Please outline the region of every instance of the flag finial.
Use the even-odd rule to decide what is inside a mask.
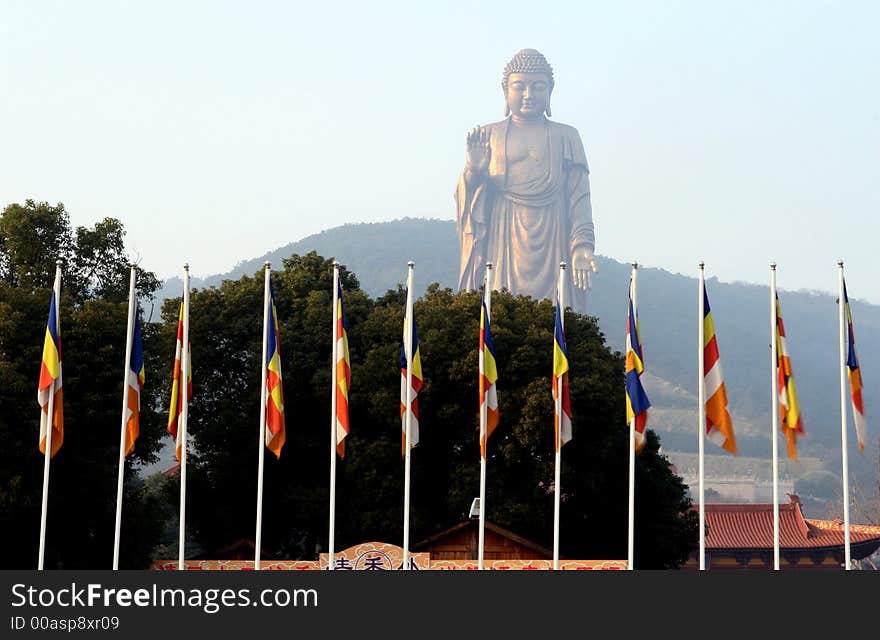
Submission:
[[[414,267],[415,263],[414,261],[408,261],[408,267]]]
[[[561,269],[565,270],[567,266],[566,262],[562,261],[561,261],[559,265]]]
[[[699,266],[700,270],[703,270],[705,265],[704,261],[701,260],[699,263]]]
[[[774,271],[776,270],[776,266],[777,266],[775,262],[771,262],[770,265],[771,270]]]
[[[631,265],[633,269],[637,269],[638,267],[638,263],[634,261],[634,262],[631,263]]]
[[[270,261],[265,261],[264,264],[264,268],[269,268],[271,264]]]
[[[839,267],[843,267],[844,263],[843,260],[838,260],[837,263]]]

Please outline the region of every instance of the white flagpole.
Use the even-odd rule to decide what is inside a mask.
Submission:
[[[772,429],[771,438],[772,445],[773,499],[773,523],[774,557],[774,570],[780,570],[779,512],[778,481],[778,441],[779,419],[779,400],[777,362],[778,357],[777,340],[776,272],[776,262],[770,264],[771,272],[770,300],[771,306],[770,322],[771,334],[771,400]]]
[[[184,308],[182,345],[181,346],[181,368],[180,399],[182,410],[178,427],[181,441],[180,481],[179,547],[178,570],[185,570],[185,520],[186,498],[186,469],[187,447],[187,429],[189,390],[189,316],[190,294],[189,265],[184,264],[184,279],[183,302]]]
[[[339,263],[334,261],[333,266],[333,281],[332,304],[333,308],[332,327],[331,387],[331,418],[330,441],[330,492],[329,515],[328,566],[328,570],[334,570],[335,514],[336,456],[337,432],[337,404],[336,400],[337,384],[337,367],[338,351],[337,328],[339,278]]]
[[[134,321],[136,310],[135,294],[136,278],[136,266],[132,264],[130,268],[130,280],[128,314],[125,354],[125,365],[123,383],[122,415],[120,435],[120,442],[117,487],[117,497],[115,523],[113,563],[113,570],[118,570],[120,545],[121,523],[125,460],[125,448],[128,417],[129,379],[130,362],[132,349]]]
[[[412,341],[413,333],[413,298],[412,293],[414,261],[408,261],[407,294],[405,316],[406,333],[405,338],[405,349],[407,369],[406,389],[405,428],[405,476],[404,509],[403,560],[403,569],[410,570],[409,530],[410,500],[411,482],[410,478],[411,466],[411,434],[412,406],[411,395],[412,385],[413,345]]]
[[[629,472],[628,495],[628,555],[627,570],[634,570],[634,496],[635,474],[635,417],[630,420],[629,449]],[[636,316],[637,302],[637,272],[638,264],[634,261],[631,265],[631,295],[633,316],[632,321],[635,325],[637,314]],[[632,335],[631,340],[636,340],[636,336]]]
[[[46,422],[46,431],[42,498],[41,509],[41,522],[38,561],[38,570],[43,570],[44,566],[46,525],[47,521],[47,511],[53,428],[54,410],[55,383],[53,382],[48,398]],[[60,336],[60,301],[62,260],[56,260],[56,272],[53,287],[55,302],[55,310],[56,332]]]
[[[851,550],[849,508],[848,459],[848,449],[846,424],[847,418],[846,379],[846,366],[847,354],[844,335],[847,330],[847,325],[845,317],[844,286],[843,261],[841,259],[838,263],[839,277],[839,293],[838,297],[839,315],[839,341],[840,363],[839,371],[840,385],[841,433],[842,468],[845,554],[845,570],[851,570]]]
[[[698,476],[699,498],[699,570],[705,570],[705,510],[704,503],[705,499],[704,486],[704,440],[706,419],[705,414],[705,373],[704,350],[705,346],[704,323],[704,262],[700,261],[699,266],[698,291]]]
[[[563,386],[562,375],[557,379],[556,400],[556,442],[554,488],[554,537],[553,560],[553,569],[558,571],[559,567],[560,508],[561,482],[561,451],[562,445],[561,438],[562,432],[563,404],[562,400]],[[558,284],[558,300],[561,326],[564,330],[564,282],[566,263],[560,261]]]
[[[478,569],[483,571],[484,567],[485,537],[485,515],[486,511],[485,504],[486,482],[486,460],[481,451],[480,470],[479,532],[478,539]],[[491,271],[493,266],[491,262],[487,262],[484,283],[484,300],[486,308],[486,323],[490,323],[491,297]],[[486,394],[481,399],[480,422],[480,438],[481,444],[487,437],[487,418],[488,400]],[[479,363],[480,375],[484,375],[485,366],[483,349],[479,354]],[[484,448],[488,448],[487,440]]]
[[[266,415],[267,393],[267,336],[270,329],[269,325],[270,319],[270,262],[266,261],[264,265],[264,290],[263,339],[260,364],[261,368],[261,397],[258,442],[258,472],[255,545],[255,561],[254,566],[255,570],[261,570],[261,543],[264,463],[266,442]]]

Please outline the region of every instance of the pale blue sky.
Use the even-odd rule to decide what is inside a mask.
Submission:
[[[411,2],[57,2],[0,0],[0,206],[30,198],[65,203],[75,225],[89,225],[106,215],[121,218],[143,266],[166,278],[188,260],[197,276],[227,271],[236,263],[334,225],[413,216],[454,219],[453,188],[464,161],[465,130],[503,117],[500,75],[507,60],[520,48],[539,48],[555,68],[554,118],[579,129],[590,160],[598,254],[695,276],[697,262],[705,258],[708,277],[767,284],[771,259],[779,262],[779,288],[836,291],[836,260],[845,259],[849,296],[880,304],[880,281],[874,257],[880,210],[880,2],[436,2],[428,6]]]

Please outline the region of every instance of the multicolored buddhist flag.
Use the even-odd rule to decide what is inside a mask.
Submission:
[[[638,318],[633,306],[632,292],[630,292],[627,323],[626,346],[625,382],[626,394],[626,417],[628,425],[635,421],[635,447],[638,452],[644,447],[645,438],[644,432],[646,427],[650,402],[643,388],[640,377],[644,371],[643,353],[640,338]]]
[[[269,287],[270,291],[269,304],[269,323],[266,329],[266,409],[265,445],[280,459],[281,450],[286,440],[280,345],[280,337],[277,311],[274,298],[274,290],[270,280]]]
[[[731,418],[727,409],[728,403],[721,365],[716,335],[708,298],[704,283],[703,285],[703,330],[704,369],[706,433],[708,438],[732,454],[736,454],[737,450],[732,422]]]
[[[401,383],[400,410],[402,429],[402,455],[406,454],[406,405],[407,399],[411,404],[410,441],[410,449],[419,443],[419,424],[418,395],[424,384],[422,374],[418,334],[414,315],[413,315],[411,340],[412,344],[412,363],[411,386],[407,392],[408,357],[406,352],[407,336],[407,326],[406,317],[404,319],[403,342],[400,355]]]
[[[851,311],[844,281],[843,288],[846,318],[848,327],[847,332],[847,348],[846,365],[849,378],[854,421],[858,443],[860,451],[864,451],[866,426],[862,393],[863,385],[856,350]]]
[[[167,429],[175,441],[175,450],[178,461],[182,460],[183,439],[184,431],[180,429],[182,418],[184,402],[189,402],[192,397],[191,358],[190,344],[187,344],[187,370],[184,376],[181,359],[182,354],[183,334],[184,306],[181,302],[177,333],[175,357],[168,425]],[[184,400],[181,388],[184,383],[186,387],[186,399]]]
[[[129,387],[127,398],[127,413],[124,455],[126,456],[130,454],[139,435],[139,420],[141,395],[145,382],[144,358],[140,322],[136,309],[135,314],[132,338],[132,346],[127,373],[127,383]]]
[[[791,363],[786,343],[784,326],[778,294],[776,294],[776,331],[777,359],[776,365],[777,381],[777,388],[780,411],[780,424],[787,441],[789,458],[793,460],[797,459],[796,440],[804,434],[800,409],[796,393]]]
[[[51,298],[42,356],[37,398],[41,409],[39,451],[45,455],[49,424],[48,409],[50,395],[54,396],[53,405],[51,444],[50,458],[54,456],[60,448],[64,440],[63,414],[61,333],[58,319],[56,293],[53,289]]]
[[[335,332],[336,342],[336,449],[341,459],[345,456],[345,437],[350,433],[349,416],[349,394],[351,386],[351,372],[347,333],[347,324],[345,316],[341,282],[337,284],[336,328]]]
[[[480,356],[479,360],[480,370],[479,380],[480,398],[480,406],[481,416],[485,404],[486,414],[485,434],[481,432],[480,447],[482,459],[486,459],[487,440],[497,426],[499,418],[496,384],[498,377],[494,345],[491,333],[489,316],[485,301],[482,301],[481,312],[479,348]]]
[[[553,358],[552,391],[554,402],[555,424],[555,451],[559,451],[563,445],[572,439],[572,430],[569,383],[569,364],[567,348],[559,300],[557,299],[556,304]],[[561,404],[559,400],[560,380],[561,382]],[[561,414],[559,410],[561,405]]]

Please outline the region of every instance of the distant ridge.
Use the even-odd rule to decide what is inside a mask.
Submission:
[[[267,259],[280,269],[284,257],[316,251],[326,258],[334,257],[357,275],[363,290],[375,297],[404,283],[407,260],[416,261],[414,289],[419,297],[433,281],[444,287],[456,287],[458,276],[458,247],[455,224],[452,220],[406,218],[389,222],[348,224],[315,234],[240,263],[227,273],[191,280],[196,289],[219,285],[223,280],[256,274]],[[663,446],[674,462],[674,451],[695,452],[697,443],[696,410],[697,279],[656,268],[639,268],[639,312],[646,363],[645,387],[653,405],[647,425],[659,433]],[[707,281],[737,441],[743,457],[770,457],[770,411],[769,290],[766,285],[723,283],[710,276]],[[799,443],[799,455],[819,458],[825,471],[840,475],[840,427],[838,385],[837,304],[834,296],[812,292],[779,291],[798,393],[802,406],[806,435]],[[859,456],[851,426],[848,435],[851,448],[850,469],[865,482],[874,477],[877,459],[879,412],[876,408],[880,380],[880,307],[851,300],[859,357],[863,373],[869,439],[866,455]],[[623,350],[630,265],[599,255],[587,312],[596,316],[611,348]],[[180,295],[180,278],[166,280],[158,297]],[[730,457],[708,441],[705,452]],[[815,468],[815,462],[804,463],[804,470]],[[577,363],[572,363],[573,374],[577,374]]]

